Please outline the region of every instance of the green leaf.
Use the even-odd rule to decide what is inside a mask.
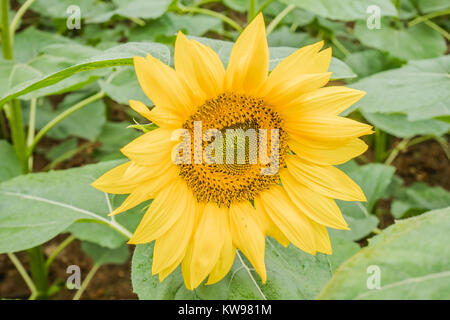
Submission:
[[[234,43],[233,42],[197,37],[189,37],[211,47],[219,56],[225,66],[228,64],[229,56]],[[271,71],[283,60],[298,49],[289,47],[269,47],[269,70]],[[332,79],[341,79],[352,78],[356,77],[352,70],[343,62],[333,56],[329,70],[333,72]]]
[[[391,207],[391,211],[393,216],[398,219],[399,218],[420,214],[426,211],[436,209],[450,207],[450,192],[440,187],[433,187],[421,182],[417,182],[408,187],[400,187],[400,190],[396,190],[396,195]]]
[[[291,47],[300,47],[312,44],[319,40],[313,38],[307,33],[291,32],[287,26],[282,27],[277,29],[271,33],[268,37],[268,42],[269,46],[274,47],[280,47],[284,46]]]
[[[391,58],[379,51],[375,50],[365,50],[353,53],[352,53],[345,58],[344,62],[357,74],[359,78],[363,78],[384,71],[391,69],[400,67],[401,63],[396,59]]]
[[[448,55],[439,58],[415,61],[411,61],[404,67],[379,73],[352,84],[351,87],[362,90],[368,93],[351,108],[344,113],[347,114],[358,107],[362,111],[370,113],[400,113],[407,114],[409,121],[431,119],[440,116],[446,116],[450,114],[450,106],[448,102],[450,98],[450,92],[448,89],[450,86],[450,56]]]
[[[29,9],[36,12],[45,17],[60,18],[66,19],[70,15],[67,11],[71,5],[75,5],[79,7],[81,14],[81,18],[85,19],[108,11],[113,9],[112,4],[99,1],[85,0],[35,0]],[[26,0],[18,0],[23,3]]]
[[[116,7],[115,9],[96,16],[88,19],[87,20],[88,23],[100,23],[109,21],[114,15],[130,18],[154,19],[163,15],[167,10],[172,0],[113,0],[113,2]]]
[[[90,186],[95,179],[108,170],[122,163],[122,161],[111,161],[73,169],[43,173],[35,173],[17,177],[0,184],[0,253],[20,251],[46,242],[79,220],[78,225],[82,225],[85,232],[92,231],[82,239],[113,248],[119,246],[128,239],[122,233],[129,233],[120,223],[124,225],[130,230],[134,229],[140,216],[139,212],[125,214],[117,217],[117,223],[113,221],[106,215],[111,211],[106,195]],[[114,209],[117,202],[113,200],[111,205]],[[95,225],[95,229],[89,230],[91,225]]]
[[[371,15],[367,12],[367,8],[372,5],[377,5],[380,9],[381,16],[396,16],[397,12],[393,4],[388,0],[342,0],[338,1],[334,0],[282,0],[280,1],[288,5],[292,4],[300,8],[326,18],[337,20],[350,21],[361,19],[365,20]]]
[[[414,0],[416,1],[418,6],[423,13],[428,13],[440,10],[450,9],[450,3],[446,0]]]
[[[83,241],[81,245],[82,250],[93,260],[95,264],[99,265],[114,264],[121,264],[125,263],[128,259],[130,255],[130,251],[127,245],[123,245],[117,248],[113,249],[103,247],[98,245],[94,243]]]
[[[448,244],[450,240],[450,208],[427,212],[420,216],[400,221],[391,226],[370,241],[368,246],[360,251],[340,267],[318,297],[320,299],[406,299],[410,300],[419,299],[450,299],[450,276]],[[368,289],[369,276],[374,276],[368,267],[374,266],[379,268],[380,282],[380,290]]]
[[[405,60],[413,60],[435,58],[444,54],[446,50],[446,44],[444,38],[435,30],[424,24],[418,24],[410,28],[397,30],[389,26],[383,25],[381,29],[371,29],[367,28],[366,23],[361,21],[355,25],[354,34],[364,45],[387,52],[393,56]]]
[[[359,251],[361,247],[357,243],[340,238],[333,238],[331,239],[333,254],[329,256],[330,263],[331,267],[331,272],[334,273],[339,267],[343,263]]]
[[[377,217],[371,214],[375,204],[383,195],[389,185],[394,174],[396,168],[380,164],[369,164],[362,166],[354,166],[350,167],[348,164],[341,167],[362,189],[367,199],[367,202],[351,202],[336,200],[343,214],[346,221],[349,225],[351,231],[343,230],[338,230],[330,229],[330,235],[349,240],[358,240],[370,234],[374,228],[378,225],[379,221]]]
[[[142,102],[147,105],[151,105],[153,104],[147,97],[142,90],[140,86],[135,73],[134,68],[130,67],[121,67],[110,77],[109,81],[99,80],[99,85],[106,93],[109,97],[119,103],[128,105],[130,99],[137,100]]]
[[[279,23],[289,25],[295,25],[299,27],[307,25],[313,21],[315,17],[315,15],[307,11],[302,10],[297,8],[294,9]],[[265,17],[272,16],[270,17],[275,17],[287,6],[279,2],[273,1],[263,12]]]
[[[47,133],[47,136],[59,140],[68,138],[70,136],[74,136],[87,139],[87,140],[94,141],[100,133],[103,125],[106,121],[106,107],[102,100],[98,100],[87,105],[60,122]],[[81,92],[77,92],[66,96],[55,111],[49,103],[43,103],[38,105],[36,117],[36,128],[40,129],[59,114],[63,112],[77,103],[91,95],[91,93]],[[26,112],[24,117],[28,118],[28,112]]]
[[[133,140],[139,136],[139,131],[126,127],[130,124],[127,122],[107,122],[103,127],[101,132],[97,140],[103,145],[101,147],[96,149],[94,153],[95,158],[101,161],[124,158],[123,154],[120,151],[120,149]]]
[[[0,174],[0,182],[5,181],[22,174],[21,166],[17,157],[14,149],[8,142],[4,140],[0,140],[0,153],[1,157]]]
[[[25,94],[57,83],[79,72],[117,66],[129,65],[133,65],[133,56],[143,56],[150,54],[155,57],[168,64],[170,61],[170,52],[167,46],[155,43],[137,43],[129,42],[129,43],[117,46],[109,49],[100,54],[83,61],[72,66],[45,76],[21,84],[13,88],[3,95],[0,101],[0,105],[10,100]]]
[[[77,148],[77,139],[75,138],[71,138],[53,147],[49,150],[49,151],[45,153],[46,158],[50,160],[50,161],[54,161],[55,160],[67,153]],[[41,151],[45,151],[47,150],[43,150]]]
[[[312,299],[331,276],[330,263],[327,256],[319,253],[315,256],[310,255],[292,246],[285,248],[272,239],[266,239],[266,255],[265,260],[267,271],[267,283],[263,285],[254,270],[240,252],[236,256],[234,264],[228,275],[217,284],[206,286],[202,284],[194,291],[190,291],[185,288],[179,267],[160,284],[157,276],[151,276],[151,269],[153,254],[153,243],[137,246],[133,254],[132,267],[132,280],[134,292],[138,293],[139,299],[265,299]]]
[[[450,131],[450,124],[442,121],[430,119],[431,120],[420,120],[412,121],[408,120],[407,116],[403,114],[395,114],[373,113],[362,111],[363,117],[373,125],[394,136],[405,138],[411,138],[417,135],[427,135],[429,134],[437,136],[441,136]]]

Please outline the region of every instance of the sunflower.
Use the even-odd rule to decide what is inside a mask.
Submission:
[[[155,240],[153,257],[152,274],[159,274],[160,282],[180,265],[186,287],[193,290],[208,277],[207,284],[213,284],[225,277],[233,264],[238,248],[246,257],[265,283],[266,271],[264,260],[266,235],[271,236],[285,246],[291,244],[313,255],[317,252],[332,254],[327,228],[349,229],[334,199],[353,201],[366,201],[365,196],[357,184],[333,165],[341,164],[365,152],[368,146],[357,137],[371,133],[371,126],[338,116],[342,112],[362,97],[364,92],[340,86],[325,86],[330,79],[331,48],[321,51],[323,42],[303,47],[286,58],[269,75],[269,53],[263,18],[260,13],[244,30],[233,47],[226,70],[216,53],[209,47],[178,33],[175,45],[174,70],[152,56],[134,58],[135,69],[140,86],[155,106],[149,110],[142,102],[131,100],[129,106],[159,127],[142,135],[120,150],[130,160],[109,171],[93,183],[94,187],[108,193],[129,194],[125,201],[109,215],[114,215],[127,210],[149,199],[153,199],[129,243],[142,244]],[[273,174],[261,174],[263,163],[250,163],[247,156],[243,163],[173,163],[173,151],[180,142],[172,136],[174,131],[182,129],[192,134],[197,121],[201,121],[202,130],[213,128],[223,132],[230,128],[278,130],[279,170]],[[208,147],[203,141],[202,148]]]

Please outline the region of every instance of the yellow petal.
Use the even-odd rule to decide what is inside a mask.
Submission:
[[[180,217],[168,231],[160,237],[156,239],[153,254],[152,275],[156,274],[172,266],[175,262],[179,261],[180,262],[186,251],[187,246],[192,234],[195,220],[195,197],[191,194],[187,196],[187,204]]]
[[[357,138],[352,138],[344,141],[341,145],[337,145],[333,148],[318,148],[312,143],[306,145],[296,140],[292,139],[287,142],[290,148],[299,158],[320,165],[336,165],[344,163],[364,153],[368,148],[367,144],[363,141]]]
[[[235,257],[236,252],[236,248],[233,244],[230,230],[228,220],[225,226],[225,234],[224,241],[219,258],[216,264],[212,270],[208,278],[207,285],[210,285],[216,283],[222,279],[227,275],[233,264]]]
[[[154,198],[158,192],[167,186],[178,178],[178,169],[176,166],[169,162],[169,166],[167,170],[160,172],[159,176],[150,179],[143,182],[136,187],[133,191],[125,200],[121,205],[109,214],[109,216],[112,216],[128,210],[138,205],[143,202],[148,200]]]
[[[195,96],[199,107],[204,101],[215,97],[223,91],[223,86],[225,75],[225,70],[221,61],[217,54],[210,48],[194,40],[189,40],[184,36],[182,32],[179,32],[175,43],[175,55],[174,60],[176,72],[183,78]]]
[[[121,179],[128,168],[132,162],[127,162],[110,170],[104,174],[91,184],[95,188],[104,192],[118,194],[126,194],[130,193],[135,189],[139,182]]]
[[[283,187],[290,198],[297,208],[311,219],[321,224],[337,229],[349,229],[347,224],[345,221],[339,208],[333,199],[321,195],[309,189],[299,182],[286,170],[282,170],[280,173],[280,177],[282,182]]]
[[[234,45],[230,55],[230,59],[227,67],[225,81],[225,89],[238,93],[243,93],[251,95],[263,84],[267,77],[269,68],[269,53],[264,22],[262,14],[259,14],[245,29],[239,37]]]
[[[208,203],[205,208],[199,224],[193,238],[192,260],[190,269],[191,271],[191,284],[192,288],[196,288],[206,277],[212,270],[218,261],[225,238],[225,224],[227,223],[228,209],[226,208],[219,208],[216,204]]]
[[[310,223],[314,231],[315,238],[316,242],[316,250],[319,252],[324,253],[330,255],[332,254],[332,248],[328,232],[325,226],[310,220]]]
[[[171,159],[172,148],[176,145],[177,141],[171,141],[172,130],[164,128],[158,128],[142,135],[125,146],[120,150],[124,155],[141,165],[146,166],[150,166],[173,160]]]
[[[232,204],[230,207],[230,224],[233,241],[237,248],[241,250],[248,259],[260,276],[264,284],[266,281],[266,270],[264,261],[265,247],[265,236],[255,219],[256,211],[248,201],[243,201],[243,202]]]
[[[159,272],[159,281],[161,282],[176,269],[181,262],[184,256],[182,253],[172,265],[166,268]]]
[[[308,253],[312,254],[316,254],[316,245],[313,230],[308,218],[300,212],[288,197],[284,190],[279,186],[275,186],[267,190],[262,192],[255,201],[260,201],[265,210],[274,222],[284,234],[294,245]]]
[[[372,126],[350,119],[337,116],[319,115],[310,115],[299,118],[285,118],[285,127],[287,132],[292,135],[293,140],[298,136],[309,139],[320,141],[342,142],[347,139],[354,138],[373,133]]]
[[[134,64],[137,77],[143,91],[155,105],[159,106],[179,117],[186,120],[195,110],[195,103],[185,83],[174,70],[157,59],[149,55],[145,58],[134,56]]]
[[[296,156],[290,155],[286,157],[286,162],[289,173],[297,180],[310,189],[327,197],[349,201],[367,201],[360,187],[342,171],[332,166],[320,166],[302,161]]]
[[[289,246],[289,241],[280,229],[279,229],[268,215],[264,208],[259,201],[255,200],[256,219],[262,231],[269,236],[272,237],[285,247]]]
[[[133,244],[147,243],[160,237],[170,229],[179,218],[182,213],[186,208],[188,204],[189,191],[185,183],[182,179],[178,179],[158,194],[151,204],[128,243]]]
[[[183,122],[181,118],[175,115],[171,112],[169,112],[165,109],[162,107],[156,106],[150,111],[149,118],[149,119],[160,127],[165,128],[181,128]]]
[[[261,94],[267,102],[279,110],[290,105],[292,101],[301,95],[311,91],[316,90],[325,85],[329,81],[331,74],[329,71],[324,73],[306,74],[300,74],[293,78],[288,82],[282,82],[277,84],[270,90],[262,91]]]
[[[318,89],[304,94],[295,99],[291,103],[292,106],[286,108],[281,111],[284,117],[298,118],[308,114],[319,114],[338,115],[362,98],[366,93],[362,91],[342,86],[331,86]]]
[[[323,47],[325,41],[321,41],[314,44],[306,46],[297,50],[282,61],[276,66],[269,76],[266,85],[267,86],[266,90],[272,90],[273,88],[278,86],[297,77],[302,74],[306,74],[306,71],[310,63],[317,54],[319,50]],[[318,72],[312,72],[315,73],[320,73]]]
[[[148,107],[143,103],[141,101],[135,100],[129,100],[129,104],[132,109],[144,117],[151,121],[150,115],[150,111]]]

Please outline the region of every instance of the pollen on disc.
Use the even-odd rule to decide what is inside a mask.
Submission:
[[[254,152],[255,148],[259,154],[259,148],[266,148],[269,157],[272,149],[271,140],[271,129],[277,129],[278,135],[278,164],[281,169],[285,163],[284,158],[288,151],[287,140],[287,135],[283,128],[283,120],[276,111],[262,99],[230,93],[223,93],[215,98],[208,100],[184,123],[183,127],[188,130],[193,138],[195,124],[201,122],[201,128],[203,133],[210,129],[219,130],[223,138],[222,155],[223,163],[194,163],[194,152],[191,153],[191,164],[180,164],[180,175],[184,178],[199,202],[213,202],[221,206],[228,206],[235,201],[252,200],[262,191],[279,182],[279,177],[278,173],[267,175],[261,174],[261,169],[269,167],[270,164],[259,161],[253,161]],[[234,153],[234,163],[226,162],[227,151]],[[267,134],[267,140],[260,140],[260,129],[264,129]],[[234,140],[226,138],[233,130],[238,133]],[[212,142],[202,140],[202,152]],[[240,131],[246,133],[244,140],[238,138]],[[238,159],[238,150],[244,151],[245,156]],[[256,132],[256,139],[250,139],[250,133]],[[191,150],[194,150],[194,139],[191,139]],[[259,141],[267,141],[267,145],[261,145]],[[234,141],[234,144],[227,144],[227,140]]]

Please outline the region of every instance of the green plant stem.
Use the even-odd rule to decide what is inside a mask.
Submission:
[[[37,292],[37,291],[36,287],[25,269],[22,264],[16,256],[12,253],[7,253],[8,256],[22,277],[29,289],[31,293],[31,297],[32,297],[36,296]]]
[[[271,22],[268,26],[266,30],[266,34],[269,35],[277,26],[295,7],[293,4],[289,5],[276,16]]]
[[[338,40],[336,36],[332,35],[330,40],[345,56],[347,56],[351,54],[345,46]]]
[[[247,22],[250,23],[252,21],[256,14],[256,0],[249,0],[249,9],[247,15]]]
[[[449,41],[450,41],[450,33],[448,32],[444,29],[435,23],[429,20],[424,21],[425,24],[441,34],[441,35]]]
[[[91,103],[104,97],[106,92],[100,90],[99,92],[79,102],[73,106],[63,112],[54,118],[41,129],[36,135],[32,143],[28,149],[28,155],[32,154],[33,151],[38,142],[44,137],[46,133],[52,129],[53,127],[73,113],[81,109],[87,105]]]
[[[12,60],[13,58],[12,43],[11,38],[11,34],[9,30],[9,0],[1,0],[1,26],[2,46],[2,50],[4,59],[8,60]]]
[[[179,9],[183,12],[192,13],[198,13],[207,15],[215,17],[221,20],[238,31],[240,32],[242,31],[242,27],[233,20],[230,18],[218,12],[211,10],[202,8],[192,7],[185,6],[180,3],[177,4],[177,5]]]
[[[404,139],[391,151],[388,157],[384,163],[384,164],[389,165],[391,165],[399,153],[406,149],[410,139],[406,138],[407,139]]]
[[[54,260],[62,250],[68,246],[72,241],[76,239],[75,236],[71,235],[70,236],[60,243],[58,247],[54,250],[47,260],[45,265],[46,267],[47,273],[51,265]]]
[[[31,248],[27,250],[29,256],[32,278],[37,290],[37,297],[35,298],[42,299],[48,299],[48,275],[47,271],[45,267],[45,261],[41,246],[36,246],[38,247]]]
[[[409,22],[407,27],[411,27],[415,25],[434,18],[445,15],[449,15],[450,13],[450,9],[448,9],[446,10],[434,12],[431,13],[426,15],[417,17]]]
[[[82,283],[79,290],[76,292],[73,298],[73,300],[79,300],[87,287],[95,274],[97,272],[101,265],[99,264],[94,264],[94,265],[87,275],[86,277]]]
[[[84,150],[92,146],[96,143],[95,141],[91,141],[84,144],[74,149],[67,152],[60,156],[44,167],[41,171],[48,171],[54,169],[57,165],[66,160],[70,158]]]
[[[261,6],[258,11],[258,13],[263,11],[274,1],[272,0],[266,0]]]
[[[28,9],[33,3],[36,0],[27,0],[19,9],[16,13],[10,25],[10,31],[11,43],[13,43],[15,31],[16,31],[23,16]]]
[[[27,141],[27,147],[29,147],[32,143],[34,139],[35,129],[36,107],[37,109],[37,98],[33,98],[30,103],[29,120],[28,128]],[[31,173],[33,166],[33,154],[30,154],[28,158],[28,164],[29,170]]]
[[[380,128],[375,128],[375,162],[382,162],[385,156],[386,150],[386,144],[387,137],[386,133],[379,129]]]

